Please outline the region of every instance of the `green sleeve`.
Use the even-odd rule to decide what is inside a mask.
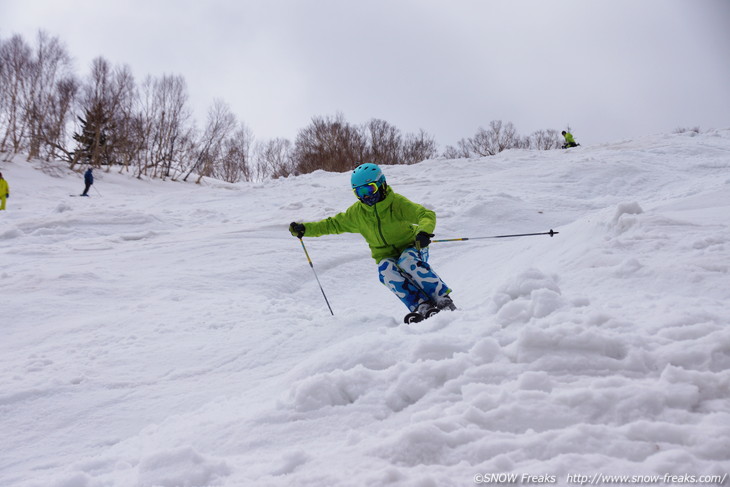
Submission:
[[[430,234],[434,233],[436,222],[436,215],[434,211],[430,210],[419,204],[413,202],[401,195],[397,195],[403,218],[406,221],[416,222],[418,226],[417,228],[418,232],[423,231]]]
[[[305,222],[305,236],[314,237],[331,234],[352,233],[359,233],[355,219],[353,205],[344,212],[339,213],[331,217],[315,222]]]

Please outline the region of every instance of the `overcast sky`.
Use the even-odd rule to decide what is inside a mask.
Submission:
[[[497,119],[513,123],[522,136],[547,127],[562,130],[569,124],[579,143],[591,144],[673,130],[679,127],[730,128],[730,0],[175,0],[0,0],[0,39],[19,33],[34,46],[38,29],[60,38],[74,58],[76,74],[87,77],[91,60],[100,55],[115,65],[128,64],[139,84],[146,75],[180,74],[185,78],[196,120],[202,125],[208,108],[216,98],[224,100],[259,140],[280,137],[291,139],[315,117],[342,113],[348,122],[359,124],[374,118],[384,119],[407,133],[422,129],[434,136],[442,149]]]

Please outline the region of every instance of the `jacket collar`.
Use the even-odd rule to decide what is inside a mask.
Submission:
[[[358,200],[355,204],[362,206],[363,210],[369,213],[381,212],[391,206],[394,199],[392,187],[388,186],[385,198],[374,205],[370,206]]]

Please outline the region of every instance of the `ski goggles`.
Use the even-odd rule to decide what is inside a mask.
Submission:
[[[370,183],[353,188],[353,191],[358,199],[366,198],[376,194],[379,188],[376,182]]]

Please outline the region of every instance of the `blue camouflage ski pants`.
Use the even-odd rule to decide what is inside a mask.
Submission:
[[[412,247],[405,249],[397,260],[393,258],[387,258],[380,261],[378,267],[380,281],[398,297],[411,312],[416,311],[419,304],[430,301],[435,302],[437,297],[444,296],[451,291],[435,272],[431,268],[427,262],[429,253],[427,248],[419,250]]]

